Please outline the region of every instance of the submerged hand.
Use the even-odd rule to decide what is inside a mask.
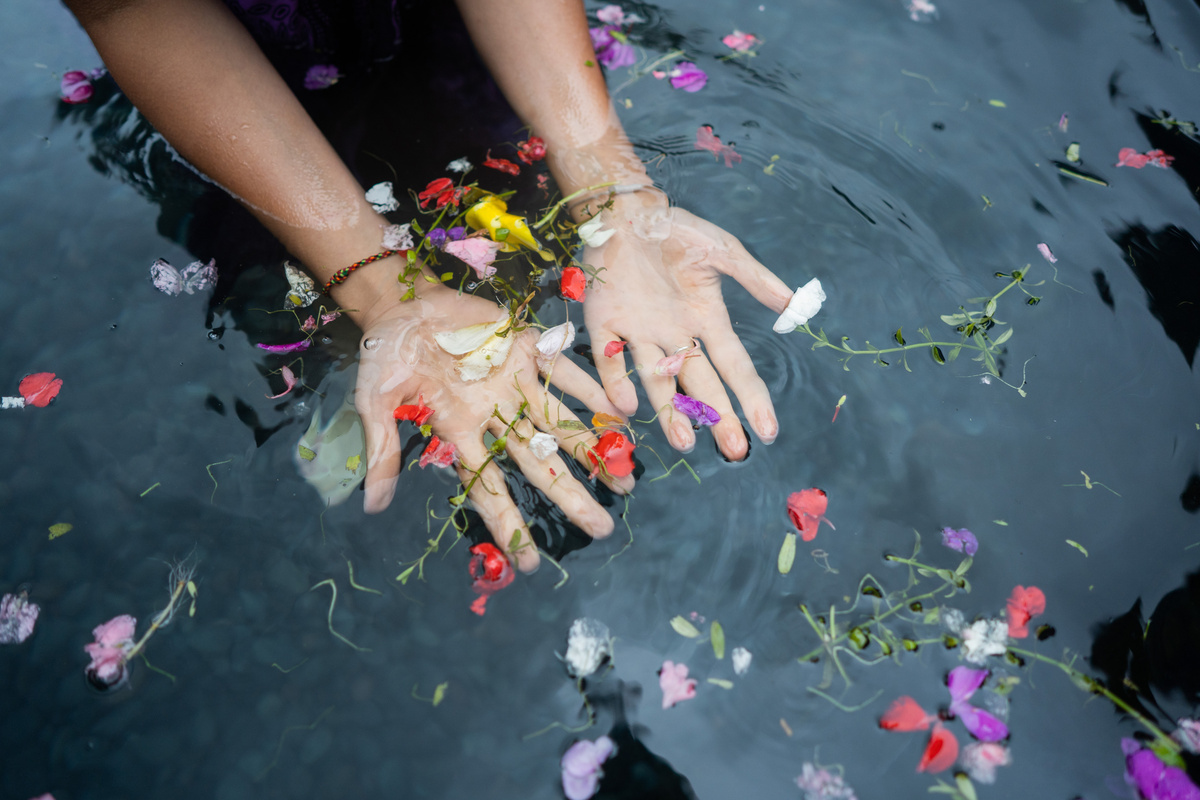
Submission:
[[[638,400],[622,354],[604,357],[605,345],[619,339],[627,341],[635,368],[672,447],[689,452],[696,442],[690,421],[671,406],[678,382],[679,390],[713,407],[722,416],[712,432],[724,457],[740,461],[748,451],[748,443],[721,380],[733,390],[752,429],[763,442],[771,443],[778,433],[778,423],[768,391],[732,327],[720,290],[721,275],[731,276],[776,315],[786,307],[793,291],[749,254],[737,239],[722,229],[683,210],[670,207],[658,192],[615,197],[613,208],[602,213],[606,226],[617,231],[603,246],[586,249],[582,261],[602,271],[589,291],[584,311],[599,375],[610,399],[626,416],[635,413]],[[659,360],[692,345],[695,338],[702,342],[708,357],[698,349],[685,360],[677,378],[655,373]]]
[[[587,454],[598,440],[589,432],[557,427],[558,420],[576,420],[575,416],[539,382],[534,347],[538,334],[528,330],[517,334],[506,359],[481,380],[465,382],[457,371],[458,361],[437,344],[434,333],[454,331],[473,324],[497,321],[508,313],[494,302],[435,286],[423,288],[417,300],[381,304],[384,308],[370,311],[365,319],[355,404],[364,424],[367,454],[364,509],[369,513],[381,512],[391,503],[399,480],[401,441],[393,412],[399,405],[422,403],[434,411],[429,421],[436,436],[457,446],[456,468],[472,503],[498,544],[523,571],[534,569],[539,559],[523,517],[508,492],[503,471],[492,461],[482,439],[485,431],[506,439],[506,453],[527,478],[584,531],[595,538],[609,535],[614,521],[586,487],[573,477],[558,452],[540,461],[530,449],[529,440],[539,430],[555,435],[560,448],[591,469]],[[601,387],[568,359],[559,357],[552,366],[551,384],[582,401],[596,412],[619,413],[607,400]],[[606,479],[617,492],[632,489],[632,479]]]

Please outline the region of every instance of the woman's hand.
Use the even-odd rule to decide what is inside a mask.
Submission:
[[[732,327],[720,288],[722,274],[733,278],[776,315],[784,310],[793,293],[783,282],[751,256],[733,235],[681,209],[669,207],[662,193],[649,189],[615,197],[613,207],[601,213],[606,226],[617,231],[603,246],[586,249],[581,260],[600,271],[586,298],[584,313],[599,375],[610,399],[623,414],[633,415],[638,404],[623,354],[604,357],[605,345],[618,339],[628,341],[631,359],[671,445],[684,453],[695,447],[694,431],[688,418],[674,410],[671,401],[677,389],[713,407],[722,417],[712,431],[721,452],[729,459],[740,460],[748,453],[748,443],[721,380],[733,390],[752,429],[763,442],[773,442],[779,426],[768,391]],[[660,360],[694,345],[694,338],[702,342],[707,356],[698,349],[685,359],[677,378],[655,373]]]
[[[466,383],[457,372],[457,359],[438,346],[434,334],[501,319],[507,312],[495,302],[426,284],[416,299],[406,302],[384,299],[362,316],[361,354],[355,402],[365,428],[367,467],[364,507],[368,513],[379,513],[391,503],[399,480],[401,440],[393,412],[399,405],[422,403],[434,411],[429,421],[436,436],[457,446],[457,470],[473,504],[498,544],[523,571],[533,570],[540,561],[523,517],[508,493],[503,472],[492,460],[482,438],[485,431],[502,438],[513,420],[524,415],[507,434],[506,452],[523,474],[584,531],[595,538],[609,535],[614,521],[586,487],[574,478],[558,453],[539,461],[529,447],[529,439],[539,430],[555,435],[561,449],[591,469],[587,454],[598,440],[589,432],[557,427],[558,421],[577,418],[539,382],[534,346],[539,336],[530,329],[517,334],[506,360],[481,380]],[[593,410],[617,415],[600,386],[566,358],[557,358],[551,369],[551,384],[582,401]],[[620,493],[632,489],[633,478],[611,479],[609,485]]]

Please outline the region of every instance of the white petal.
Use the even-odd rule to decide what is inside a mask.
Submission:
[[[578,231],[584,243],[591,247],[598,247],[603,245],[616,231],[612,229],[602,229],[603,223],[598,215],[593,217],[578,227]]]
[[[474,324],[454,331],[435,333],[435,339],[440,347],[451,355],[463,355],[469,353],[482,345],[497,331],[508,323],[508,316],[494,322]]]
[[[391,182],[381,182],[371,187],[366,193],[365,198],[374,208],[378,213],[385,213],[394,211],[400,206],[393,194],[393,187]]]
[[[382,244],[385,249],[398,250],[408,250],[413,249],[414,243],[410,228],[410,224],[387,225],[383,230],[383,235]]]
[[[548,329],[543,333],[536,344],[538,366],[544,371],[550,367],[559,354],[567,350],[573,343],[576,331],[574,325],[569,321]]]
[[[581,618],[574,621],[569,631],[567,652],[563,659],[567,666],[568,672],[572,677],[581,678],[592,674],[611,656],[613,640],[609,629],[601,622],[588,618]]]
[[[738,647],[733,649],[731,656],[734,671],[736,675],[741,676],[747,672],[750,666],[752,658],[752,654],[746,649],[742,647]]]
[[[514,337],[510,334],[506,336],[489,336],[484,343],[461,358],[458,365],[458,370],[461,378],[468,382],[479,380],[487,376],[493,368],[504,363],[510,351]],[[502,324],[507,324],[507,320],[503,320]]]
[[[285,306],[289,308],[306,307],[317,301],[321,294],[315,291],[314,282],[309,276],[289,262],[285,262],[285,275],[288,281],[290,289],[285,296]]]
[[[774,324],[773,329],[776,333],[789,333],[799,326],[805,324],[820,311],[823,302],[827,299],[818,278],[813,278],[806,284],[796,290],[787,307]]]
[[[528,445],[530,450],[538,460],[544,460],[558,451],[558,444],[557,440],[553,435],[543,432],[537,432],[531,438]]]

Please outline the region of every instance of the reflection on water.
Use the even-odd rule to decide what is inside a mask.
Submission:
[[[0,418],[0,496],[7,539],[0,591],[27,589],[43,611],[31,640],[0,652],[6,703],[0,795],[13,796],[344,797],[560,797],[558,761],[577,734],[529,732],[584,720],[579,693],[556,657],[576,616],[602,619],[617,637],[613,671],[586,684],[598,724],[579,736],[612,735],[620,749],[601,785],[603,797],[795,797],[802,763],[840,764],[860,796],[925,797],[933,779],[913,773],[925,740],[880,732],[877,717],[900,694],[936,709],[959,654],[934,643],[871,667],[849,660],[845,706],[880,698],[851,714],[813,693],[824,667],[795,661],[817,643],[796,606],[844,608],[867,572],[895,590],[907,576],[881,556],[910,550],[916,529],[938,565],[957,563],[937,542],[941,527],[971,528],[980,539],[968,593],[953,600],[968,618],[996,615],[1015,584],[1042,588],[1055,638],[1028,646],[1056,659],[1067,648],[1125,699],[1163,723],[1195,713],[1200,445],[1193,364],[1200,337],[1195,223],[1200,154],[1188,64],[1200,55],[1195,5],[1182,0],[948,5],[931,24],[912,24],[901,2],[752,4],[712,1],[625,5],[645,19],[632,36],[656,56],[679,47],[711,74],[706,89],[690,96],[647,76],[620,89],[621,112],[653,175],[684,207],[722,222],[792,286],[818,275],[831,297],[817,321],[831,336],[887,344],[896,328],[950,335],[940,317],[1004,287],[997,274],[1032,265],[1039,305],[1004,296],[996,314],[1013,328],[1003,378],[1029,382],[1022,398],[966,358],[941,367],[924,355],[882,370],[861,357],[843,365],[801,335],[777,336],[753,299],[729,286],[730,315],[776,400],[782,434],[738,465],[701,446],[670,477],[650,483],[676,459],[650,424],[641,482],[630,504],[600,491],[619,522],[610,540],[588,541],[517,474],[509,485],[571,580],[547,566],[492,598],[484,619],[473,616],[465,542],[429,560],[425,582],[396,583],[400,563],[414,559],[452,488],[438,475],[406,470],[403,499],[379,517],[364,517],[357,499],[327,509],[294,466],[294,449],[319,401],[331,413],[352,381],[358,331],[343,319],[305,357],[305,386],[271,401],[273,360],[251,345],[286,340],[290,317],[263,313],[283,296],[282,249],[239,207],[180,163],[107,81],[89,106],[56,107],[54,70],[93,66],[79,32],[56,6],[0,9],[5,61],[0,251],[15,288],[0,298],[8,335],[0,356],[4,380],[51,368],[66,381],[53,407]],[[433,35],[405,62],[314,110],[361,181],[421,187],[449,160],[522,137],[486,81],[461,80],[462,51]],[[1022,679],[1010,697],[1011,766],[979,796],[1103,797],[1124,768],[1118,741],[1138,727],[1043,665],[1003,666],[993,671]],[[160,601],[162,564],[198,548],[198,610],[156,635],[145,663],[134,663],[129,690],[98,697],[86,687],[83,648],[92,627],[121,612],[147,617]],[[777,570],[790,492],[821,486],[838,527],[801,546],[788,576]],[[186,259],[216,257],[222,279],[209,301],[159,296],[143,277],[154,258]],[[655,673],[665,659],[689,664],[698,697],[663,711]],[[705,639],[712,619],[755,659],[743,677]],[[1053,165],[1073,140],[1107,188],[1063,175]],[[720,37],[736,27],[764,38],[756,57],[724,61]],[[691,146],[702,124],[744,156],[731,168]],[[1118,149],[1171,153],[1170,170],[1113,168]],[[439,78],[394,92],[398,74],[428,67]],[[677,635],[670,618],[705,618],[699,639]],[[442,683],[449,684],[439,706],[420,701]],[[75,528],[50,542],[45,531],[59,521]],[[1053,269],[1036,252],[1041,241],[1059,257]]]

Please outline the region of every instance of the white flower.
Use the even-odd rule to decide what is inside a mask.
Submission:
[[[544,372],[549,370],[560,353],[568,349],[574,341],[576,331],[574,325],[569,321],[548,329],[543,333],[536,344],[536,359],[539,369]]]
[[[320,293],[316,291],[312,278],[289,262],[285,261],[285,275],[290,287],[288,292],[285,296],[285,308],[296,308],[309,306],[321,297]]]
[[[558,451],[558,444],[557,440],[553,435],[543,432],[537,432],[531,438],[528,445],[530,450],[538,460],[544,460]]]
[[[568,633],[568,648],[563,660],[566,664],[569,675],[574,678],[582,678],[592,674],[612,655],[613,640],[608,627],[601,622],[588,618],[579,618],[574,621]]]
[[[806,284],[796,290],[787,307],[774,324],[773,329],[777,334],[789,333],[797,327],[805,324],[820,311],[822,304],[826,299],[826,295],[818,278],[813,278]]]
[[[1006,651],[1006,645],[1008,633],[1007,623],[1003,620],[993,619],[983,619],[975,622],[961,631],[963,657],[969,662],[982,665],[990,655],[1003,655]]]
[[[962,768],[967,772],[971,779],[979,783],[990,784],[995,782],[997,767],[1011,765],[1011,756],[1007,748],[997,743],[975,742],[966,746],[961,752],[959,762]]]
[[[409,250],[414,248],[414,242],[410,228],[410,223],[391,225],[384,227],[382,244],[385,249],[396,250]]]
[[[371,187],[366,193],[365,198],[379,214],[398,210],[399,204],[393,194],[393,187],[391,182],[381,182]]]
[[[23,408],[25,407],[25,398],[18,396],[5,396],[0,399],[0,408],[4,409]]]
[[[446,167],[447,170],[452,172],[465,174],[471,170],[473,166],[467,158],[463,157],[450,162]]]
[[[614,235],[616,231],[612,229],[602,229],[603,223],[598,215],[593,217],[578,227],[578,232],[585,245],[592,247],[599,247],[606,243],[610,237]]]
[[[734,671],[736,675],[741,676],[747,672],[750,666],[752,658],[752,654],[746,648],[738,647],[732,650],[731,656]]]
[[[440,347],[451,355],[461,356],[457,365],[460,378],[467,382],[481,380],[489,374],[492,368],[503,364],[512,348],[513,335],[498,336],[496,332],[509,327],[509,318],[505,316],[495,322],[475,324],[453,331],[435,333],[435,339]]]

